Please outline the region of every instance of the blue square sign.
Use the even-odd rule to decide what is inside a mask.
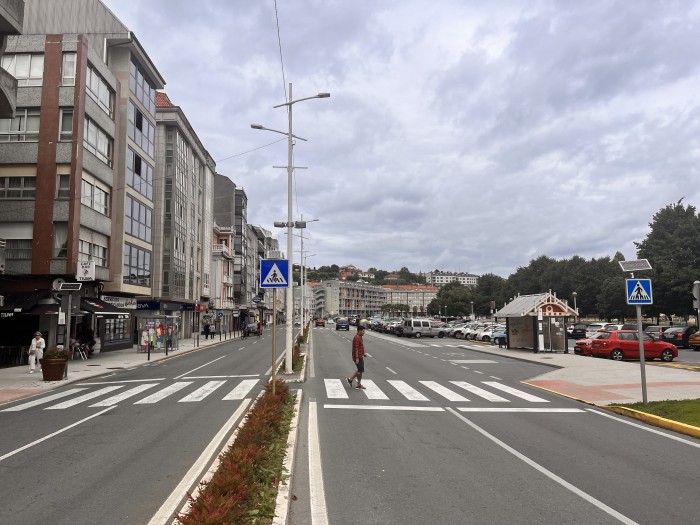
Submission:
[[[260,267],[260,288],[285,288],[289,287],[290,278],[289,277],[289,261],[285,259],[262,259]]]
[[[627,304],[632,305],[649,305],[653,304],[652,297],[652,287],[650,279],[626,279],[626,288]]]

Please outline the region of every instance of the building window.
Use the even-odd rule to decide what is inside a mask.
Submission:
[[[60,200],[65,200],[70,198],[70,175],[57,175],[56,198]]]
[[[126,233],[149,243],[152,243],[152,209],[131,196],[126,194],[125,205],[125,211],[124,228]]]
[[[0,177],[0,199],[34,199],[36,194],[36,177]]]
[[[105,324],[105,329],[104,336],[102,340],[103,343],[125,341],[129,341],[129,334],[128,330],[129,326],[129,320],[121,319],[105,318],[104,322]]]
[[[44,54],[5,54],[2,58],[2,68],[15,77],[18,82],[18,86],[41,86],[42,84],[44,65]]]
[[[79,247],[78,260],[83,261],[87,261],[94,260],[96,266],[100,266],[107,267],[107,248],[81,239],[79,242]]]
[[[0,142],[25,141],[38,141],[39,131],[40,114],[39,109],[17,108],[15,118],[0,119]]]
[[[81,196],[81,203],[104,215],[109,215],[108,212],[109,192],[100,187],[96,184],[93,184],[83,179],[82,181]]]
[[[113,118],[114,98],[114,92],[107,83],[92,66],[88,66],[86,86],[86,92],[100,107],[106,114]]]
[[[129,101],[128,114],[128,136],[144,151],[153,159],[155,152],[154,142],[155,140],[155,126],[151,122],[135,105],[132,101]]]
[[[32,239],[7,239],[5,246],[5,256],[6,260],[32,260]]]
[[[76,64],[77,54],[74,52],[63,53],[62,82],[62,86],[75,86],[76,70]]]
[[[73,109],[60,109],[60,124],[59,141],[71,141],[73,136]]]
[[[142,249],[130,244],[125,243],[124,248],[124,262],[123,283],[142,286],[150,286],[151,282],[151,252]]]
[[[127,155],[127,185],[148,199],[152,201],[153,193],[153,176],[154,168],[130,148],[128,148]]]
[[[156,91],[146,78],[141,67],[132,59],[130,70],[130,90],[143,105],[152,116],[155,116],[155,107]]]
[[[84,147],[95,155],[109,166],[112,166],[112,157],[113,140],[94,122],[85,116],[84,123]]]

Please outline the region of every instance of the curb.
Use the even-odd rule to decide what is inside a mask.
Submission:
[[[678,422],[654,415],[628,408],[619,406],[606,406],[601,408],[622,415],[627,416],[642,421],[651,425],[663,428],[694,437],[700,439],[700,428],[690,425]]]
[[[295,413],[290,425],[290,429],[287,441],[287,446],[284,460],[283,461],[283,471],[288,473],[288,477],[281,480],[278,486],[278,491],[276,500],[275,515],[272,522],[273,525],[286,525],[289,517],[291,488],[293,479],[293,469],[295,460],[296,444],[299,426],[300,412],[301,404],[303,393],[301,389],[296,389]]]

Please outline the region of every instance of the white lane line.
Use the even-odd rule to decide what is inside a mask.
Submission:
[[[252,379],[254,380],[247,379],[249,380],[244,380],[238,385],[228,394],[222,400],[240,400],[244,398],[252,389],[258,382],[258,379]]]
[[[484,381],[483,383],[497,389],[513,395],[520,398],[531,402],[544,403],[548,403],[549,401],[545,399],[533,395],[497,382]]]
[[[55,405],[44,408],[47,410],[64,409],[76,405],[104,394],[124,387],[120,385],[115,386],[111,386],[84,394],[80,396],[76,397]]]
[[[700,448],[700,444],[665,432],[657,429],[646,426],[630,421],[621,418],[621,417],[603,412],[593,409],[587,409],[589,412],[612,419],[620,423],[623,423],[649,432],[654,433],[667,438],[684,443],[693,447]]]
[[[79,383],[83,386],[97,386],[111,384],[120,384],[139,383],[157,381],[164,381],[168,378],[151,378],[147,379],[129,380],[115,381],[111,381],[91,382]]]
[[[366,405],[356,405],[334,404],[324,404],[324,408],[335,409],[346,409],[369,410],[405,411],[414,411],[437,412],[444,412],[445,409],[441,407],[399,406]]]
[[[638,525],[634,521],[608,506],[601,501],[583,491],[516,450],[494,436],[451,408],[446,409],[475,430],[505,450],[535,469],[549,478],[600,509],[626,525]]]
[[[10,408],[4,409],[1,411],[4,412],[21,411],[32,407],[37,406],[48,403],[55,400],[72,395],[78,392],[87,390],[83,388],[74,388],[39,399],[21,404]]]
[[[490,378],[500,381],[502,381],[502,379],[498,377],[494,376],[489,376]]]
[[[364,392],[368,399],[372,399],[376,400],[379,399],[384,400],[388,400],[389,398],[376,384],[374,381],[366,379],[362,381],[363,386],[365,386],[365,390],[361,390]]]
[[[176,380],[188,375],[217,361],[226,357],[227,356],[222,356],[220,357],[215,359],[183,374],[174,378]]]
[[[463,402],[469,402],[469,399],[445,387],[434,381],[418,381],[422,384],[445,398],[450,401]]]
[[[399,380],[388,380],[387,382],[393,386],[397,390],[407,399],[411,401],[429,401],[429,399],[403,381]]]
[[[28,449],[40,443],[50,439],[89,420],[99,416],[115,407],[110,407],[103,410],[65,427],[57,431],[50,434],[12,451],[0,456],[0,462],[18,453]]]
[[[389,367],[385,367],[388,371],[395,375],[397,375],[397,372],[396,372],[390,368]]]
[[[309,463],[309,487],[310,491],[311,525],[328,525],[328,515],[323,480],[323,473],[321,461],[320,441],[319,437],[317,411],[317,405],[316,401],[309,401],[308,433]]]
[[[91,405],[91,407],[103,407],[116,405],[122,401],[129,398],[134,396],[144,391],[157,385],[157,383],[153,383],[147,384],[140,385],[115,395]]]
[[[192,488],[200,479],[201,474],[205,467],[218,452],[222,453],[221,444],[239,419],[246,411],[251,401],[250,399],[246,399],[217,433],[179,483],[170,493],[168,498],[148,523],[148,525],[165,525],[173,522],[173,515],[177,514],[178,505],[187,498],[187,494],[191,491],[195,499],[199,490],[199,484]],[[233,444],[236,433],[234,433],[226,448]]]
[[[186,387],[192,384],[191,380],[180,382],[174,383],[159,391],[149,396],[134,403],[135,404],[152,404],[160,401]]]
[[[462,366],[460,367],[466,370],[470,370],[470,368],[465,366]]]
[[[472,393],[480,397],[489,401],[496,402],[510,402],[510,401],[502,397],[485,390],[477,386],[468,383],[463,381],[450,381],[455,385]]]
[[[202,376],[181,376],[175,379],[183,378],[188,380],[199,379],[218,379],[241,378],[247,378],[260,377],[260,374],[239,374],[237,375],[224,375]]]
[[[348,397],[347,391],[345,386],[342,382],[348,383],[345,379],[340,380],[338,379],[324,379],[325,388],[327,397],[333,399],[347,399]]]
[[[454,363],[461,364],[497,364],[500,362],[496,361],[483,359],[471,359],[467,360],[450,360]]]
[[[584,413],[584,409],[568,408],[505,408],[501,407],[493,408],[481,408],[461,407],[456,409],[462,412],[480,412],[503,413]]]
[[[203,386],[178,401],[179,402],[197,402],[202,400],[219,388],[224,385],[226,381],[209,381]]]

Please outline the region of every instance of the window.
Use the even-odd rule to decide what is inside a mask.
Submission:
[[[75,85],[76,71],[76,64],[77,54],[74,52],[70,52],[66,53],[63,53],[62,82],[62,86],[71,86]]]
[[[84,147],[95,155],[108,165],[112,166],[111,154],[112,156],[112,139],[94,122],[87,117],[84,118]]]
[[[155,89],[146,78],[141,67],[133,60],[132,60],[130,68],[130,90],[143,105],[152,116],[155,116],[155,105],[156,93]]]
[[[86,89],[87,94],[100,106],[103,111],[111,117],[113,117],[114,97],[114,92],[107,83],[92,66],[88,66],[87,74]]]
[[[123,319],[105,318],[104,321],[105,331],[102,339],[102,343],[125,341],[129,340],[129,319]]]
[[[125,211],[124,228],[126,233],[147,242],[152,242],[152,209],[131,196],[126,194],[125,207]]]
[[[82,180],[81,195],[81,203],[104,215],[108,215],[109,191],[102,188],[97,184],[94,184],[84,179]]]
[[[155,127],[150,121],[135,105],[132,101],[129,101],[128,112],[128,136],[144,151],[151,157],[154,157],[155,151],[154,143],[155,137]]]
[[[73,134],[73,109],[60,109],[60,124],[59,141],[71,141]]]
[[[39,131],[40,114],[39,109],[17,108],[15,118],[0,119],[0,142],[23,141],[38,141]]]
[[[151,282],[150,276],[151,266],[151,252],[139,248],[131,244],[125,243],[124,248],[124,260],[123,283],[143,286],[150,286]]]
[[[36,177],[0,177],[0,199],[34,199],[36,194]]]
[[[87,261],[94,260],[96,266],[100,266],[107,267],[107,248],[81,239],[79,241],[78,260],[83,261]]]
[[[70,179],[69,175],[57,175],[57,189],[56,198],[61,200],[70,199]]]
[[[6,260],[32,260],[32,239],[7,239],[5,246],[5,256]]]
[[[15,77],[18,82],[18,86],[41,86],[42,84],[44,65],[44,54],[5,54],[2,58],[2,68]]]
[[[127,155],[127,185],[132,188],[142,195],[150,200],[153,196],[153,176],[154,168],[130,148],[128,148]]]
[[[92,203],[93,185],[83,179],[82,183],[81,194],[81,203],[89,207],[92,207]]]

